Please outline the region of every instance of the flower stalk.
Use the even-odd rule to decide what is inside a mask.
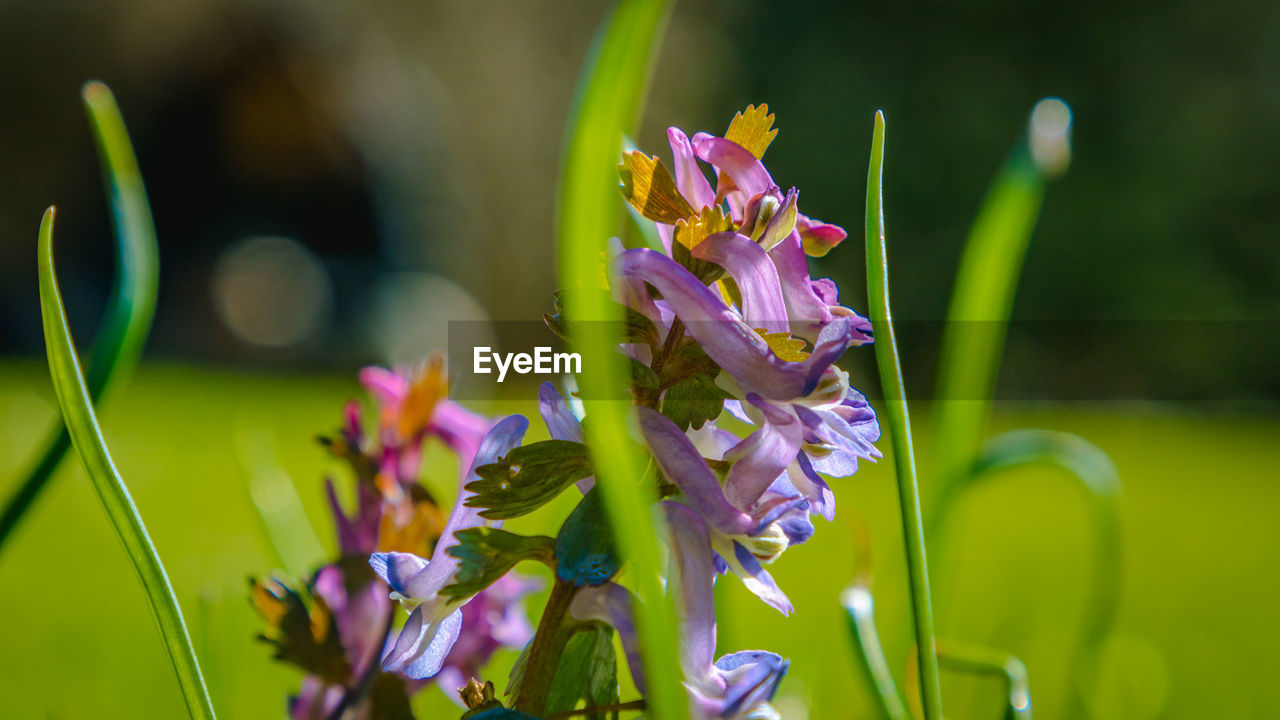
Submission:
[[[885,412],[893,447],[916,639],[923,712],[925,720],[938,720],[942,717],[939,679],[918,478],[912,446],[909,412],[892,323],[883,211],[882,178],[885,125],[883,114],[877,111],[875,121],[867,186],[866,217],[866,257],[868,305],[876,338],[875,349],[885,401]]]

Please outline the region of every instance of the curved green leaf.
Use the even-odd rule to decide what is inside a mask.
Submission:
[[[859,668],[878,703],[877,707],[883,720],[908,720],[909,716],[897,689],[880,641],[874,618],[874,598],[866,581],[858,580],[842,593],[840,600],[846,614],[850,636],[856,650]]]
[[[903,527],[915,633],[918,646],[927,649],[917,655],[925,720],[940,720],[942,713],[937,663],[934,651],[934,635],[919,487],[913,451],[909,415],[891,315],[881,182],[883,166],[884,132],[885,128],[883,114],[877,111],[875,120],[866,195],[866,258],[868,305],[874,333],[877,364],[885,400],[885,418],[892,442]]]
[[[1032,706],[1028,672],[1024,663],[1014,655],[997,650],[970,644],[939,640],[936,645],[940,665],[945,670],[975,675],[994,675],[1002,680],[1006,697],[1004,720],[1032,720]]]
[[[608,239],[620,231],[623,204],[616,188],[616,168],[624,135],[636,126],[662,34],[672,5],[666,0],[619,0],[600,28],[581,75],[568,130],[559,189],[558,236],[561,288],[596,287]],[[676,720],[686,717],[688,710],[677,662],[674,611],[660,584],[659,538],[665,531],[651,510],[657,495],[640,483],[644,460],[628,438],[629,403],[618,398],[617,389],[627,386],[628,369],[616,349],[622,312],[601,293],[567,293],[568,314],[580,323],[576,339],[584,360],[579,384],[590,421],[585,426],[588,444],[596,456],[610,459],[599,464],[597,478],[618,546],[633,571],[634,589],[641,599],[637,620],[649,685],[649,706],[654,717]]]
[[[978,452],[998,372],[1014,296],[1029,242],[1042,204],[1048,176],[1063,171],[1069,152],[1069,111],[1059,99],[1045,99],[1036,106],[1026,139],[1019,143],[993,183],[969,233],[955,282],[940,352],[937,385],[937,450],[942,488],[935,488],[936,493],[945,493],[946,484],[959,482]],[[1048,111],[1065,113],[1065,120],[1051,128],[1040,118]],[[931,504],[930,523],[944,506]]]
[[[110,456],[96,418],[88,386],[82,373],[70,333],[56,279],[52,250],[54,209],[50,208],[44,216],[40,230],[38,257],[40,298],[49,365],[62,416],[91,483],[144,588],[191,717],[198,720],[215,718],[215,714],[177,601],[165,570],[134,503]]]
[[[1026,465],[1043,465],[1060,468],[1079,481],[1084,490],[1094,532],[1093,578],[1089,585],[1089,601],[1082,624],[1081,644],[1077,650],[1077,672],[1091,664],[1098,649],[1109,633],[1117,612],[1121,571],[1121,552],[1119,506],[1121,483],[1117,469],[1105,452],[1085,439],[1071,433],[1034,429],[1024,429],[1007,432],[988,441],[966,481],[954,486],[951,496],[941,500],[949,505],[965,492],[998,473]]]
[[[154,316],[158,284],[158,253],[154,227],[142,179],[120,112],[109,89],[98,81],[84,85],[82,93],[103,168],[108,197],[113,211],[117,266],[107,310],[90,352],[87,364],[87,384],[91,398],[98,403],[112,388],[124,385],[137,365]],[[66,429],[60,422],[50,435],[38,460],[8,502],[0,519],[0,548],[26,513],[35,502],[72,444]]]

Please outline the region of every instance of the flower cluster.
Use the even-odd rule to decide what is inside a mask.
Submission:
[[[842,229],[799,213],[797,189],[782,192],[760,160],[777,132],[765,105],[739,112],[723,137],[668,130],[674,173],[656,157],[628,152],[621,167],[623,195],[638,213],[655,223],[662,248],[623,249],[613,260],[618,300],[650,322],[661,342],[636,342],[625,347],[632,358],[654,371],[657,390],[644,396],[638,414],[643,437],[662,475],[678,491],[663,502],[674,552],[673,574],[678,576],[682,612],[681,649],[686,683],[700,718],[771,717],[767,703],[788,666],[777,654],[759,651],[733,653],[714,660],[716,632],[711,589],[716,575],[732,571],[760,599],[786,616],[793,606],[764,567],[813,534],[812,513],[832,520],[835,496],[823,478],[852,476],[860,459],[875,459],[879,429],[874,412],[835,362],[850,347],[871,342],[871,322],[839,304],[834,282],[810,278],[806,256],[823,256],[847,236]],[[723,410],[747,426],[744,437],[729,431],[718,422]],[[691,367],[680,359],[704,354],[707,362]],[[714,169],[715,186],[707,179],[700,162]]]
[[[673,169],[656,157],[628,151],[619,167],[623,197],[653,229],[650,247],[623,248],[619,242],[608,258],[609,292],[628,317],[619,351],[629,357],[639,444],[648,452],[671,551],[667,587],[678,593],[680,660],[692,712],[699,719],[777,718],[770,702],[790,663],[779,655],[761,650],[717,654],[713,583],[730,572],[765,603],[787,616],[793,605],[765,568],[814,534],[813,515],[832,520],[836,503],[827,479],[851,476],[861,460],[879,458],[877,416],[836,362],[849,348],[872,342],[870,322],[839,303],[834,282],[810,277],[807,257],[825,255],[845,238],[844,230],[801,214],[795,188],[783,192],[760,161],[776,134],[764,105],[737,114],[723,137],[668,130]],[[474,680],[463,694],[471,716],[526,717],[641,706],[643,701],[620,701],[611,636],[618,635],[638,691],[647,687],[632,612],[637,599],[615,577],[621,567],[594,477],[596,459],[584,441],[582,405],[547,382],[539,389],[538,406],[550,440],[524,442],[529,421],[516,414],[489,423],[445,399],[441,364],[434,360],[415,378],[374,368],[361,377],[382,405],[378,440],[364,439],[353,407],[342,435],[329,443],[336,456],[348,458],[359,480],[357,508],[345,515],[330,490],[345,555],[364,557],[381,582],[335,590],[352,566],[338,564],[316,576],[315,591],[333,615],[348,664],[327,675],[310,667],[315,693],[300,697],[294,708],[322,703],[328,712],[347,694],[376,650],[383,676],[405,679],[407,690],[428,679],[448,677],[455,687],[479,671],[479,664],[497,645],[524,646],[507,689],[510,710]],[[446,522],[441,523],[437,505],[417,483],[422,438],[436,435],[457,452],[463,469],[459,492]],[[501,522],[536,511],[572,485],[582,497],[554,537],[511,534]],[[555,574],[550,596],[533,637],[517,608],[531,586],[510,571],[523,560],[545,563]],[[385,624],[391,599],[409,612],[401,627],[379,646]],[[572,319],[559,312],[546,318],[551,329],[573,343]]]
[[[453,617],[451,646],[426,673],[381,662],[395,616],[389,589],[369,567],[368,558],[378,552],[430,554],[451,531],[438,504],[420,482],[423,445],[429,437],[440,440],[457,455],[464,482],[492,422],[446,399],[443,360],[434,356],[415,371],[369,367],[362,371],[359,379],[378,402],[377,429],[366,436],[359,402],[347,403],[343,425],[336,436],[319,438],[332,455],[348,465],[355,480],[355,508],[345,511],[333,478],[326,479],[327,499],[335,521],[340,557],[317,571],[306,588],[279,577],[250,583],[254,603],[269,625],[262,638],[276,646],[278,658],[296,664],[307,672],[300,691],[289,703],[289,715],[296,720],[321,720],[337,716],[367,719],[411,717],[408,698],[435,678],[451,697],[501,647],[522,647],[533,633],[522,607],[523,597],[540,586],[513,574],[488,587]]]

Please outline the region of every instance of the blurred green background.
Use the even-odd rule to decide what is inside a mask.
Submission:
[[[1280,309],[1280,6],[1273,3],[943,3],[855,4],[680,1],[658,65],[639,145],[665,155],[664,127],[719,131],[743,104],[768,101],[782,130],[766,159],[777,181],[801,188],[806,213],[858,229],[872,111],[884,107],[890,123],[885,186],[897,313],[903,326],[909,388],[928,398],[940,326],[967,225],[1038,98],[1059,95],[1076,111],[1073,167],[1051,186],[1022,278],[993,430],[1034,425],[1080,433],[1113,456],[1124,483],[1121,615],[1095,672],[1069,664],[1090,575],[1087,517],[1075,487],[1051,470],[1012,472],[968,498],[932,553],[941,636],[1006,648],[1028,663],[1037,715],[1058,719],[1070,693],[1084,691],[1097,718],[1272,717],[1280,705],[1270,691],[1279,626],[1280,495],[1277,491]],[[0,161],[0,495],[8,496],[56,413],[43,364],[35,278],[35,230],[45,205],[59,203],[59,273],[76,337],[87,345],[110,285],[111,249],[98,169],[76,91],[88,77],[107,81],[119,97],[151,195],[161,247],[161,295],[147,365],[103,413],[107,439],[169,568],[223,717],[278,717],[298,675],[271,662],[245,595],[245,577],[278,567],[249,494],[250,465],[270,457],[295,485],[322,540],[333,543],[319,483],[332,468],[311,438],[336,426],[342,400],[362,395],[352,378],[361,363],[407,361],[444,344],[448,320],[536,320],[555,289],[552,202],[563,128],[577,71],[605,4],[583,0],[476,4],[393,0],[327,3],[131,0],[59,5],[27,0],[0,5]],[[23,718],[180,717],[182,706],[138,585],[77,464],[71,461],[0,556],[1,716]],[[837,485],[839,516],[773,569],[798,611],[786,621],[731,582],[721,583],[721,651],[763,647],[788,654],[793,664],[778,704],[787,719],[862,717],[867,711],[836,598],[855,573],[854,537],[869,532],[881,632],[900,680],[907,665],[905,582],[890,462],[884,461]],[[949,718],[996,717],[997,684],[946,675],[943,688]],[[840,281],[845,303],[863,309],[861,248],[855,239],[814,266]],[[1045,340],[1050,321],[1123,330]],[[435,452],[427,481],[448,498],[455,470]],[[916,406],[923,475],[929,479],[929,404]],[[532,405],[508,399],[477,410],[534,413]],[[448,703],[432,689],[420,696],[423,718]],[[499,686],[511,656],[494,663]]]
[[[1096,677],[1070,664],[1089,576],[1090,533],[1077,485],[1051,470],[1016,470],[969,496],[931,556],[941,637],[985,643],[1015,653],[1028,664],[1036,716],[1061,719],[1068,694],[1083,689],[1099,718],[1274,717],[1280,710],[1275,692],[1273,650],[1280,635],[1280,581],[1272,570],[1280,560],[1274,477],[1280,421],[1181,411],[1088,406],[1052,409],[1006,405],[996,417],[996,427],[1053,427],[1089,436],[1114,458],[1126,485],[1121,499],[1123,581],[1117,627],[1105,647]],[[313,442],[314,433],[336,428],[342,400],[362,395],[355,382],[318,376],[267,377],[181,366],[144,366],[126,397],[104,413],[107,439],[174,581],[221,716],[233,718],[280,718],[285,694],[296,687],[297,673],[270,660],[268,647],[253,640],[261,625],[245,594],[245,578],[279,566],[250,495],[248,458],[292,479],[318,533],[332,551],[333,537],[320,482],[325,472],[343,473]],[[3,637],[5,716],[19,718],[101,718],[180,717],[183,707],[141,590],[79,467],[70,464],[0,559],[0,616],[11,618]],[[787,719],[871,717],[836,597],[855,574],[854,533],[869,530],[879,626],[900,683],[907,667],[905,578],[891,465],[888,458],[837,484],[838,520],[820,524],[812,542],[789,551],[771,570],[797,608],[786,620],[729,578],[720,584],[720,651],[767,647],[793,660],[777,704]],[[14,449],[39,441],[55,406],[42,366],[5,364],[0,382],[0,431]],[[944,697],[949,718],[995,718],[1000,712],[998,684],[944,674]],[[438,448],[429,455],[428,486],[447,498],[456,479],[454,463]],[[567,495],[544,512],[509,524],[514,529],[552,531],[570,508]],[[429,689],[417,698],[423,719],[451,707],[440,690]],[[10,478],[24,467],[24,453],[0,454],[0,471]],[[479,409],[537,414],[532,404],[506,400]],[[497,658],[491,676],[500,686],[513,655]]]

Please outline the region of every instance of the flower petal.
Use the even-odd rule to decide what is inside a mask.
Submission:
[[[804,427],[794,415],[764,403],[753,393],[747,397],[765,411],[766,422],[727,452],[725,458],[733,463],[729,471],[724,490],[726,497],[737,507],[745,510],[753,506],[795,459],[802,443]]]
[[[644,407],[637,407],[639,425],[650,448],[663,473],[676,484],[702,518],[721,531],[730,534],[745,534],[754,529],[755,523],[750,515],[735,507],[726,499],[717,479],[698,450],[681,429],[669,419],[654,410]]]
[[[806,254],[813,257],[822,257],[847,237],[846,231],[838,226],[820,221],[801,214],[797,216],[796,228],[800,234],[802,245]]]
[[[745,322],[754,329],[763,329],[773,332],[789,332],[787,311],[776,269],[766,251],[746,236],[730,231],[713,234],[692,250],[694,258],[708,260],[722,266],[730,273],[742,296],[742,315]]]
[[[655,287],[685,324],[689,332],[707,354],[740,383],[744,389],[770,399],[790,400],[806,395],[813,390],[826,368],[846,350],[852,330],[847,320],[838,318],[827,325],[816,341],[815,351],[802,362],[788,362],[778,357],[761,337],[705,285],[690,272],[668,257],[646,249],[631,249],[618,256],[619,275],[636,277]]]
[[[423,588],[413,588],[414,581],[429,565],[428,561],[411,553],[395,552],[372,553],[369,559],[369,564],[377,575],[394,591],[407,598],[426,598],[427,594],[414,594],[414,590],[423,590]]]
[[[706,687],[711,679],[716,640],[715,610],[712,589],[713,572],[711,547],[705,525],[691,509],[672,501],[663,501],[662,505],[666,516],[672,543],[672,573],[679,585],[682,614],[681,619],[680,645],[682,667],[687,681],[700,688]]]
[[[568,406],[563,397],[551,382],[545,382],[539,387],[538,396],[540,413],[552,438],[577,442],[583,442],[584,437],[580,422]]]
[[[674,174],[679,191],[696,211],[715,204],[715,193],[697,163],[693,147],[685,133],[677,127],[669,127],[667,134],[673,157]]]
[[[645,694],[645,682],[643,666],[640,654],[638,636],[634,621],[632,595],[627,589],[613,582],[597,586],[586,586],[577,591],[570,607],[571,616],[579,620],[594,620],[608,623],[617,631],[635,684],[641,694]]]
[[[698,157],[731,177],[735,186],[748,198],[767,191],[776,184],[760,160],[749,151],[738,144],[720,137],[708,136],[700,133],[694,136],[693,147]]]
[[[494,462],[521,442],[528,426],[527,419],[519,415],[511,415],[495,423],[480,444],[468,472],[460,480],[459,493],[440,539],[436,545],[430,562],[399,589],[387,578],[387,583],[407,597],[421,601],[433,600],[441,588],[450,583],[460,561],[446,551],[457,544],[455,534],[462,530],[487,524],[497,527],[501,522],[485,521],[479,514],[481,508],[466,507],[465,501],[475,493],[464,488],[466,484],[479,478],[476,467]],[[379,555],[402,555],[400,552]],[[372,557],[370,563],[378,570]]]

